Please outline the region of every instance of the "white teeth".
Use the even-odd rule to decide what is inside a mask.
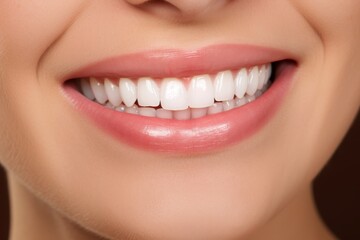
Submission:
[[[159,105],[160,103],[160,89],[152,78],[140,78],[138,81],[138,104],[141,106],[150,106],[155,107]]]
[[[234,108],[235,106],[235,101],[233,100],[229,100],[231,101],[227,101],[223,102],[223,109],[224,111],[228,111]]]
[[[166,78],[156,81],[152,78],[148,77],[144,77],[134,81],[128,78],[120,78],[118,86],[112,80],[105,78],[104,80],[95,78],[84,79],[80,79],[79,84],[82,93],[89,99],[94,100],[105,107],[116,111],[137,114],[143,116],[170,119],[185,120],[198,118],[231,110],[231,109],[245,105],[255,100],[263,94],[269,86],[268,82],[270,78],[272,69],[270,63],[250,68],[242,68],[234,76],[231,70],[222,71],[210,76],[209,74],[195,76],[191,78],[187,90],[182,79],[176,78]]]
[[[135,84],[132,80],[125,78],[121,78],[119,82],[120,94],[124,103],[127,107],[131,107],[136,101],[137,97],[137,88]]]
[[[115,110],[121,112],[125,112],[126,108],[122,103],[121,105],[115,108]]]
[[[266,64],[266,75],[264,83],[264,86],[266,86],[269,81],[271,77],[272,71],[272,67],[269,63],[267,66]]]
[[[108,99],[105,91],[104,84],[100,82],[95,78],[90,78],[90,84],[96,100],[101,104],[104,104]]]
[[[178,111],[174,111],[173,117],[175,118],[173,119],[180,120],[187,120],[191,119],[191,111],[188,107],[188,109]]]
[[[176,78],[167,78],[163,80],[161,87],[161,106],[163,109],[170,110],[183,110],[188,108],[187,97],[187,92],[184,85],[182,81]]]
[[[244,98],[235,98],[235,104],[238,108],[239,107],[244,105],[249,102],[247,101],[246,97],[242,97]]]
[[[259,78],[258,89],[262,89],[264,85],[266,79],[265,79],[267,74],[266,67],[266,65],[262,65],[259,71]]]
[[[245,94],[247,89],[248,83],[248,74],[246,69],[244,68],[238,72],[238,73],[235,79],[235,93],[238,98],[240,98],[244,97]]]
[[[191,115],[192,119],[194,119],[202,117],[206,115],[207,115],[207,108],[193,108],[195,109],[191,109]]]
[[[135,105],[131,106],[133,107],[127,107],[125,110],[126,113],[134,114],[138,114],[139,112],[139,110],[137,106]]]
[[[215,78],[214,85],[215,92],[214,96],[215,100],[220,101],[225,101],[233,99],[235,92],[235,86],[233,77],[232,73],[229,69],[228,71],[219,72],[216,76]]]
[[[254,95],[258,87],[259,77],[259,70],[257,66],[254,66],[250,71],[248,81],[248,85],[246,93],[251,96]]]
[[[156,110],[153,108],[139,108],[139,115],[144,116],[151,117],[155,117],[156,115]]]
[[[167,119],[172,119],[173,117],[173,115],[172,111],[166,110],[161,108],[156,110],[156,115],[158,118]]]
[[[214,104],[208,108],[208,114],[212,115],[211,114],[221,113],[223,110],[223,104],[221,103],[216,103]]]
[[[90,85],[90,82],[86,79],[81,79],[80,84],[81,84],[81,88],[83,93],[88,99],[93,100],[95,99],[95,97]]]
[[[105,79],[104,81],[105,91],[108,97],[109,102],[114,106],[119,106],[122,100],[121,99],[119,87],[111,82],[109,79]]]
[[[214,104],[214,92],[213,85],[211,79],[209,75],[198,75],[200,76],[196,76],[191,79],[188,91],[188,95],[189,107],[194,108],[203,108],[208,107]]]
[[[256,99],[255,95],[250,95],[246,96],[246,98],[248,102],[249,103],[255,100]]]

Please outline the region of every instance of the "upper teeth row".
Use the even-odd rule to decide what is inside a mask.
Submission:
[[[155,80],[149,77],[143,77],[134,81],[128,78],[120,78],[116,84],[112,80],[105,78],[103,81],[97,78],[81,79],[81,89],[85,96],[102,104],[108,101],[114,106],[118,106],[123,102],[127,107],[131,107],[136,101],[139,106],[144,106],[156,107],[161,105],[162,108],[168,110],[184,110],[188,108],[204,108],[212,106],[215,101],[228,101],[235,97],[242,98],[246,94],[252,96],[258,89],[262,89],[268,83],[271,73],[271,64],[267,64],[260,66],[255,66],[248,69],[244,67],[238,71],[234,72],[230,70],[222,71],[212,76],[209,74],[200,75],[192,77],[186,89],[184,82],[178,78],[165,78],[160,81]]]

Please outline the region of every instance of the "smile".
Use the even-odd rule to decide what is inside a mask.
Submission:
[[[296,68],[296,64],[283,52],[259,47],[236,45],[217,45],[194,51],[168,50],[154,51],[111,58],[87,66],[67,77],[64,86],[65,92],[70,98],[75,107],[86,115],[99,127],[122,142],[141,149],[164,152],[181,153],[194,153],[211,151],[228,146],[254,134],[274,115],[284,97]]]
[[[215,74],[205,74],[181,79],[173,77],[158,79],[154,79],[150,77],[142,77],[134,81],[128,78],[108,79],[89,78],[80,80],[81,91],[88,99],[93,100],[106,107],[118,111],[150,117],[155,117],[167,119],[186,120],[198,118],[227,111],[244,105],[255,100],[269,87],[269,81],[271,74],[271,65],[267,64],[260,66],[254,66],[249,69],[245,68],[235,71],[229,70],[221,71]]]

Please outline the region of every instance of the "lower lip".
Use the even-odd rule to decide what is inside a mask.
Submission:
[[[254,101],[241,107],[233,109],[229,111],[218,114],[206,116],[202,118],[182,121],[170,119],[151,118],[119,112],[109,109],[89,100],[79,93],[75,88],[65,84],[65,92],[70,98],[76,109],[77,109],[92,120],[95,124],[121,142],[137,148],[158,152],[179,153],[200,153],[216,151],[230,146],[240,142],[248,138],[258,132],[271,118],[277,111],[290,87],[292,77],[297,67],[290,65],[285,68],[270,88],[264,94]]]

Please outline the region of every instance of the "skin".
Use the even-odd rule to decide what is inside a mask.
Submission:
[[[0,162],[7,170],[10,182],[12,220],[11,239],[199,239],[334,239],[318,217],[312,200],[311,182],[332,154],[345,134],[358,110],[360,103],[360,73],[357,68],[360,63],[360,2],[356,0],[315,0],[260,0],[256,1],[186,0],[153,1],[133,0],[109,0],[13,1],[8,0],[0,2]],[[211,154],[174,156],[135,149],[119,142],[97,128],[73,107],[61,92],[60,78],[83,65],[110,56],[161,48],[196,48],[217,43],[247,43],[281,49],[292,54],[299,66],[291,87],[280,109],[267,125],[250,138]]]

